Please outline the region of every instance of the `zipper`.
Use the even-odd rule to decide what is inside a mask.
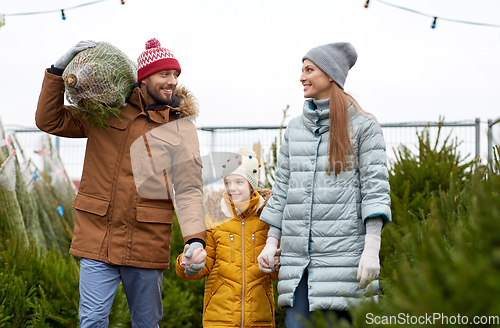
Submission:
[[[255,253],[255,234],[252,234],[252,240],[251,257],[251,262],[254,263]]]
[[[114,189],[117,187],[118,181],[119,171],[122,167],[123,157],[125,150],[127,141],[130,134],[130,128],[128,128],[126,132],[125,140],[123,141],[123,145],[119,146],[121,147],[119,154],[119,159],[117,163],[117,168],[113,177],[112,188],[112,194],[114,193],[113,201],[113,206],[109,212],[109,218],[107,229],[108,229],[107,233],[109,237],[106,247],[105,255],[108,260],[109,258],[109,246],[111,243],[111,236],[112,238],[111,230],[111,226],[109,223],[113,221],[114,217],[114,209],[116,202],[117,198],[117,194]],[[130,240],[132,231],[129,227],[127,234],[127,240]],[[130,255],[130,249],[127,254],[127,260]],[[137,207],[137,197],[135,206]]]
[[[241,297],[242,303],[242,320],[241,327],[244,328],[244,321],[245,313],[244,309],[245,299],[245,228],[244,230],[245,224],[245,219],[241,217],[242,221],[242,239],[241,237],[242,243],[242,299]]]

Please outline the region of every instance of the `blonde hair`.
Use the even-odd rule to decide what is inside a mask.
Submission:
[[[348,108],[351,102],[357,111],[362,111],[359,105],[353,97],[344,91],[334,82],[332,82],[330,98],[329,114],[330,120],[328,158],[328,165],[326,173],[330,175],[333,171],[336,177],[344,168],[352,167],[349,155],[354,153],[354,148],[351,142],[350,135],[350,120]]]

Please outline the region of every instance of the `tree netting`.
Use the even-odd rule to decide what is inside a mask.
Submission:
[[[48,135],[43,135],[35,156],[43,156],[43,168],[38,168],[30,159],[26,159],[14,133],[5,138],[2,126],[0,121],[0,139],[12,141],[0,147],[0,249],[9,244],[12,239],[19,241],[23,245],[34,244],[43,253],[49,250],[61,252],[63,256],[67,256],[73,232],[75,212],[71,205],[76,195],[76,189],[67,176],[57,150],[53,148]],[[24,159],[24,163],[20,164],[18,158]]]
[[[54,247],[64,250],[69,249],[74,227],[75,212],[72,207],[72,203],[76,195],[76,190],[73,184],[68,177],[62,163],[57,150],[53,147],[48,135],[42,136],[40,146],[43,151],[43,170],[37,172],[37,181],[31,185],[39,207],[40,222],[49,241],[54,243]]]
[[[46,238],[46,233],[44,233],[44,228],[41,223],[38,205],[36,196],[33,191],[33,171],[37,171],[33,167],[31,160],[17,170],[17,177],[16,190],[19,203],[24,220],[26,230],[30,237],[40,250],[44,253],[51,248],[51,243]]]
[[[2,204],[0,212],[0,231],[2,239],[11,237],[17,239],[21,238],[27,240],[27,236],[22,213],[16,193],[16,160],[15,156],[11,154],[0,166],[0,203]]]
[[[120,112],[119,108],[124,105],[126,100],[130,95],[137,78],[137,69],[135,65],[122,51],[108,43],[104,42],[97,42],[96,47],[86,49],[77,54],[64,70],[63,75],[67,100],[82,114],[83,119],[93,126],[98,127],[106,127],[105,119],[112,116],[118,117]]]

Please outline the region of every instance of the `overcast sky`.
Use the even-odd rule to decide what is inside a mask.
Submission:
[[[0,28],[0,118],[6,125],[35,126],[34,118],[44,70],[80,40],[106,41],[119,48],[135,61],[149,38],[155,37],[177,57],[182,68],[180,82],[189,88],[199,100],[201,112],[198,126],[227,125],[280,125],[283,108],[290,104],[290,117],[300,115],[304,99],[300,81],[301,58],[312,47],[330,42],[349,41],[357,48],[358,60],[350,72],[344,89],[353,95],[365,110],[374,114],[381,123],[416,121],[437,121],[441,115],[448,121],[499,118],[500,111],[500,28],[476,26],[438,20],[436,29],[430,29],[433,19],[388,6],[375,0],[371,1],[369,9],[364,8],[365,0],[294,1],[290,0],[186,0],[172,1],[150,0],[127,0],[124,6],[117,0],[110,0],[81,8],[65,11],[67,19],[63,21],[60,12],[25,16],[7,16],[16,13],[55,10],[72,7],[93,0],[0,0],[0,13],[6,14],[6,24]],[[435,16],[500,25],[500,0],[386,0],[392,3]]]

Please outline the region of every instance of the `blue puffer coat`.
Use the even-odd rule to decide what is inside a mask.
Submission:
[[[359,303],[362,295],[370,296],[372,286],[377,300],[379,285],[376,279],[362,291],[356,278],[359,261],[364,248],[365,219],[369,217],[382,216],[387,224],[391,219],[390,202],[390,192],[385,144],[380,126],[373,116],[349,106],[351,130],[350,135],[354,151],[350,157],[352,169],[342,171],[338,176],[325,174],[328,164],[329,126],[329,109],[317,110],[313,100],[305,100],[303,115],[292,119],[284,134],[284,139],[279,151],[277,168],[271,197],[259,219],[282,230],[281,245],[281,264],[278,287],[278,306],[294,306],[294,292],[306,268],[308,272],[308,290],[310,309],[346,310],[349,306]]]

